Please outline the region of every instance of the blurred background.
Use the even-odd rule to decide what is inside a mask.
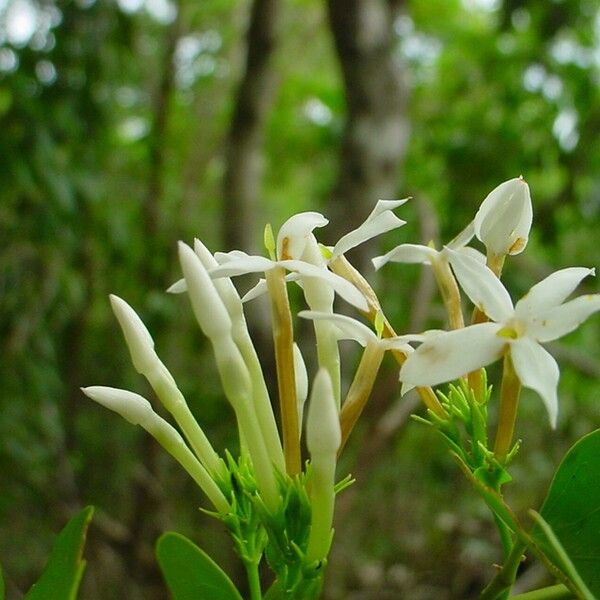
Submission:
[[[379,198],[414,197],[397,212],[409,225],[349,257],[377,287],[386,311],[399,333],[443,326],[444,316],[428,272],[413,266],[389,265],[376,278],[367,258],[402,242],[447,241],[465,226],[486,194],[501,181],[523,174],[530,185],[534,204],[534,227],[527,252],[509,261],[504,276],[515,298],[555,268],[573,265],[599,266],[600,258],[600,14],[596,0],[61,0],[0,0],[0,558],[11,599],[19,599],[41,572],[54,535],[81,505],[98,507],[86,549],[88,565],[82,598],[159,600],[167,596],[153,558],[153,544],[162,530],[174,529],[188,535],[209,552],[244,587],[240,566],[221,527],[198,510],[205,498],[147,435],[81,396],[79,386],[102,384],[149,393],[132,366],[106,297],[111,292],[124,297],[142,315],[193,410],[218,450],[236,444],[233,417],[222,397],[210,353],[190,314],[186,297],[166,295],[165,288],[179,277],[175,242],[199,237],[213,250],[259,250],[265,221],[277,228],[293,212],[320,210],[333,220],[319,238],[326,244],[360,222]],[[409,396],[401,400],[393,362],[385,362],[370,404],[341,461],[339,476],[352,472],[358,482],[339,497],[334,550],[328,572],[326,600],[474,599],[500,559],[493,523],[434,433],[408,417],[422,408]],[[553,471],[569,445],[600,424],[600,319],[549,347],[562,366],[559,426],[551,431],[540,399],[524,393],[517,434],[524,441],[507,494],[519,514],[541,503]],[[253,310],[254,334],[271,380],[268,331],[259,300]],[[531,562],[524,565],[522,588],[545,583],[544,570]],[[581,289],[596,292],[599,285],[590,279]],[[349,353],[347,374],[358,356]]]

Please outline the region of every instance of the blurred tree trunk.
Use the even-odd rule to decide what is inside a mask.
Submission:
[[[264,125],[274,94],[274,74],[271,68],[271,57],[275,48],[279,22],[280,8],[278,0],[254,0],[252,7],[247,35],[247,52],[244,73],[236,95],[235,106],[228,135],[226,154],[226,170],[224,180],[223,241],[225,249],[240,248],[250,252],[254,248],[256,231],[256,215],[263,159],[262,145]]]
[[[152,100],[152,123],[148,138],[148,181],[142,207],[142,218],[143,234],[148,245],[153,251],[145,255],[142,270],[143,281],[151,287],[164,286],[172,243],[172,235],[176,220],[164,215],[164,183],[169,117],[169,109],[175,89],[175,80],[174,57],[181,30],[182,9],[178,8],[177,17],[165,32],[164,51],[159,68],[159,74]]]
[[[341,144],[339,173],[332,194],[328,215],[331,219],[330,231],[333,241],[361,221],[370,211],[377,200],[394,198],[396,192],[399,168],[405,152],[408,136],[408,124],[406,115],[407,93],[400,64],[394,56],[394,20],[404,4],[404,0],[328,0],[329,19],[344,80],[347,109],[347,117]],[[357,249],[351,258],[359,269],[364,268],[371,252],[366,244]]]

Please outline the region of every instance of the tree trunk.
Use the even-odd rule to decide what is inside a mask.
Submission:
[[[256,216],[263,160],[262,145],[264,125],[274,94],[274,77],[270,62],[276,42],[280,9],[278,0],[254,0],[252,8],[247,36],[247,53],[244,74],[238,90],[227,142],[226,159],[226,171],[224,179],[223,242],[226,249],[238,248],[248,251],[254,251],[256,232]]]
[[[340,150],[340,168],[328,211],[331,221],[330,229],[333,241],[364,218],[378,199],[389,199],[395,197],[400,165],[406,148],[408,136],[408,124],[405,112],[407,96],[402,69],[394,55],[394,20],[402,3],[383,0],[328,0],[329,19],[344,80],[347,108],[347,117]],[[361,271],[372,253],[368,245],[359,247],[350,258]]]

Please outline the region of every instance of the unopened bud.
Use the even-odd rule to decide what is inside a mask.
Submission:
[[[321,368],[314,379],[307,419],[307,446],[311,456],[335,456],[341,443],[341,432],[337,407],[332,384],[329,374],[325,369]]]
[[[83,393],[93,400],[107,408],[117,413],[134,425],[145,425],[150,421],[155,413],[147,400],[138,394],[126,390],[103,386],[90,386],[81,389]]]
[[[529,187],[522,177],[509,180],[496,187],[485,199],[481,205],[474,219],[474,226],[475,234],[479,240],[485,244],[489,255],[500,256],[517,254],[523,251],[527,243],[532,221],[532,206]]]
[[[190,247],[180,241],[179,246],[179,258],[186,282],[193,311],[200,326],[205,335],[211,340],[224,335],[230,337],[232,324],[228,313],[206,269],[198,257]]]
[[[146,327],[140,318],[130,305],[122,299],[115,295],[110,294],[110,300],[113,311],[121,327],[128,347],[130,351],[132,361],[135,368],[140,374],[145,374],[153,370],[156,366],[158,360],[154,347],[154,342]]]

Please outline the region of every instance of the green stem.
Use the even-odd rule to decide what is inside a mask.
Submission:
[[[517,571],[522,559],[523,553],[528,545],[522,541],[517,541],[513,546],[501,569],[497,573],[489,584],[483,591],[480,596],[479,600],[497,600],[504,597],[507,592],[509,592],[516,578]]]
[[[573,597],[572,591],[562,584],[552,586],[540,589],[510,597],[510,600],[566,600]]]
[[[503,556],[506,561],[509,557],[513,547],[513,542],[510,530],[507,526],[497,514],[493,513],[494,519],[500,538],[503,551]]]
[[[255,561],[243,561],[246,569],[249,585],[250,596],[250,600],[262,600],[262,594],[259,573],[258,567],[259,563]]]

